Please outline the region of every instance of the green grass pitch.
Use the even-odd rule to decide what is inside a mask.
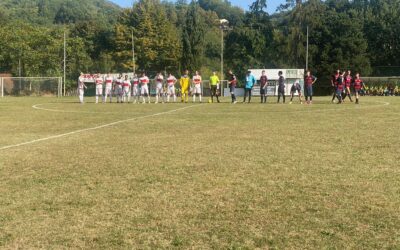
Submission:
[[[77,104],[77,98],[56,99],[50,98],[0,98],[0,248],[49,249],[69,248],[178,249],[341,249],[345,248],[366,249],[400,249],[400,99],[396,97],[363,97],[359,106],[352,103],[340,105],[331,104],[329,97],[316,98],[314,105],[286,104],[275,105],[276,98],[270,98],[267,105],[258,104],[259,98],[254,98],[252,104],[229,104],[227,98],[220,104],[96,104],[90,97],[85,105]]]

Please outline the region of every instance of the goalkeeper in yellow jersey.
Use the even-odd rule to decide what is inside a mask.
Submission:
[[[189,97],[189,90],[190,84],[189,71],[187,70],[186,69],[184,75],[182,75],[180,80],[181,94],[181,102],[184,102],[184,100],[187,104]]]

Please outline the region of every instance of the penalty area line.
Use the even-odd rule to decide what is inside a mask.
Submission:
[[[51,136],[43,138],[33,140],[21,143],[0,147],[0,150],[4,150],[8,149],[15,148],[40,142],[56,139],[76,134],[100,129],[108,127],[117,125],[123,123],[129,122],[141,119],[155,117],[168,114],[195,107],[198,107],[202,105],[192,105],[190,106],[184,107],[176,109],[158,113],[131,118],[110,123],[97,126],[73,131],[66,133]]]

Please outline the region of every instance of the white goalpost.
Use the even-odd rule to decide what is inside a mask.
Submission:
[[[8,96],[47,96],[62,97],[62,83],[63,85],[62,77],[0,77],[0,87],[1,97]]]

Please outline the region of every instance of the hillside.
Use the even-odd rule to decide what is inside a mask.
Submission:
[[[2,0],[0,3],[0,18],[5,22],[20,20],[34,24],[47,25],[55,23],[74,23],[83,20],[91,20],[95,19],[104,21],[111,24],[114,24],[121,10],[120,7],[106,0],[87,0],[83,1],[69,0]]]

